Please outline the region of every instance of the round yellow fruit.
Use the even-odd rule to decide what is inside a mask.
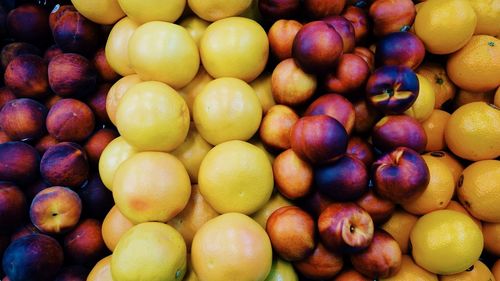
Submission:
[[[207,83],[206,85],[196,97],[193,104],[193,117],[197,130],[205,140],[214,145],[231,140],[248,140],[258,131],[262,117],[262,108],[258,98],[252,88],[245,82],[238,79],[226,77],[217,79]]]
[[[187,253],[186,246],[181,235],[172,227],[166,224],[155,222],[148,222],[134,226],[122,237],[113,253],[111,260],[111,272],[114,281],[158,280],[171,281],[181,281],[186,273],[187,263]]]
[[[111,122],[116,126],[116,110],[119,102],[127,90],[134,85],[143,82],[137,74],[134,74],[123,77],[113,84],[111,88],[110,88],[106,97],[106,111]]]
[[[428,119],[431,115],[435,106],[435,95],[434,90],[432,85],[427,78],[421,75],[417,74],[417,76],[419,83],[419,92],[417,98],[413,104],[409,109],[404,112],[407,115],[414,117],[417,121],[422,122]]]
[[[263,228],[250,218],[240,213],[228,213],[219,216],[207,222],[199,229],[194,238],[191,251],[191,259],[193,268],[200,280],[209,281],[233,280],[244,281],[264,281],[269,274],[272,264],[272,249],[269,237]]]
[[[149,81],[139,83],[131,87],[122,98],[119,103],[116,112],[116,125],[119,132],[132,146],[141,151],[163,151],[167,152],[176,149],[185,139],[189,129],[190,121],[189,110],[183,98],[173,89],[164,83],[153,81]]]
[[[178,90],[179,94],[183,97],[186,102],[190,112],[191,118],[193,114],[193,107],[194,101],[196,97],[201,91],[208,82],[214,80],[205,70],[201,65],[197,74],[194,79],[189,82],[186,86]]]
[[[111,255],[102,259],[95,264],[88,276],[86,280],[89,281],[113,281],[111,273],[111,267],[110,269],[111,259]]]
[[[271,270],[265,281],[297,281],[299,280],[298,276],[293,267],[291,263],[280,258],[276,257],[274,257],[272,265]]]
[[[201,18],[208,21],[214,21],[229,17],[238,15],[242,13],[252,4],[252,0],[188,0],[188,4],[192,11]]]
[[[153,21],[144,24],[137,28],[129,41],[128,54],[131,67],[144,80],[153,80],[163,82],[174,88],[181,88],[188,84],[195,76],[198,70],[200,62],[198,49],[195,42],[187,31],[179,25],[167,22]]]
[[[265,153],[259,148],[246,142],[235,140],[222,143],[210,150],[203,160],[200,167],[198,178],[198,182],[201,194],[217,212],[221,213],[236,212],[247,214],[251,214],[263,207],[269,199],[273,190],[273,176],[272,167]]]
[[[183,210],[188,202],[191,191],[191,184],[186,170],[180,161],[172,155],[162,152],[141,152],[134,155],[121,164],[115,174],[113,182],[113,196],[116,205],[122,214],[135,224],[150,221],[166,222],[174,217]]]
[[[171,0],[167,1],[161,0],[118,0],[120,6],[127,16],[136,22],[140,24],[152,21],[156,21],[175,22],[182,14],[187,0]]]
[[[126,15],[122,10],[117,0],[71,0],[71,2],[78,11],[80,13],[86,18],[90,20],[99,24],[106,25],[113,24],[120,19]]]
[[[133,155],[138,152],[134,147],[127,143],[127,142],[124,138],[120,136],[111,141],[106,147],[103,151],[100,157],[98,167],[100,176],[103,183],[108,189],[112,190],[112,185],[114,176],[116,171],[122,162],[123,162]]]
[[[237,17],[230,17],[215,22],[209,25],[201,39],[200,48],[201,61],[208,73],[215,78],[226,77],[232,77],[241,79],[247,82],[250,82],[259,76],[264,69],[269,55],[269,45],[267,35],[264,29],[256,22],[247,18]]]
[[[487,281],[495,281],[495,278],[490,270],[485,264],[478,260],[475,264],[463,272],[451,275],[441,276],[439,281],[478,281],[482,280]]]
[[[190,16],[182,20],[179,24],[180,25],[186,29],[193,39],[199,48],[199,44],[204,33],[207,28],[210,24],[210,22],[208,22],[198,17],[194,16]]]
[[[128,49],[130,39],[133,34],[139,25],[127,17],[125,17],[115,24],[109,34],[106,42],[105,49],[105,55],[108,63],[114,71],[123,76],[131,75],[135,73],[134,69],[132,68],[129,60]]]
[[[469,0],[476,14],[478,19],[477,24],[475,31],[475,35],[482,34],[487,35],[496,36],[500,35],[500,0]]]
[[[254,90],[261,104],[263,113],[264,114],[274,105],[276,104],[272,93],[271,78],[271,74],[266,73],[260,76],[249,84]]]
[[[464,271],[474,264],[480,256],[483,249],[483,236],[481,230],[469,216],[459,212],[448,210],[438,210],[425,215],[420,218],[414,226],[410,235],[410,239],[412,246],[412,254],[414,259],[417,264],[427,270],[436,274],[445,275],[455,274]]]
[[[398,272],[394,275],[388,278],[383,278],[379,281],[438,281],[438,277],[434,274],[426,270],[415,264],[411,257],[403,254],[402,258],[401,267]]]

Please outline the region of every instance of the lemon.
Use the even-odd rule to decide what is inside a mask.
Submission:
[[[420,122],[427,120],[431,115],[435,106],[435,93],[432,85],[427,78],[417,73],[417,77],[419,82],[419,92],[417,98],[413,104],[409,109],[404,112],[405,114],[413,117]]]

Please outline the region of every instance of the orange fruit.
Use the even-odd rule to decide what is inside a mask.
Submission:
[[[110,266],[111,262],[111,255],[102,259],[96,263],[87,277],[86,281],[113,281],[113,278],[112,278]]]
[[[407,254],[409,251],[409,247],[410,233],[414,225],[417,221],[418,217],[404,210],[400,209],[396,209],[388,221],[383,224],[381,228],[388,232],[398,243],[400,247],[403,254]]]
[[[434,90],[435,96],[435,108],[438,109],[446,102],[453,99],[455,95],[456,89],[455,85],[451,81],[448,77],[445,69],[442,65],[435,63],[430,62],[426,62],[418,67],[416,71],[419,74],[427,78],[431,84]]]
[[[407,255],[403,255],[402,258],[401,267],[399,271],[391,277],[378,279],[381,281],[438,281],[438,277],[434,274],[422,268],[416,264],[411,257]]]
[[[453,112],[445,128],[445,140],[449,149],[456,155],[467,160],[475,161],[489,159],[493,159],[500,156],[500,109],[488,104],[484,102],[474,102],[462,106]]]
[[[270,240],[265,231],[259,224],[247,216],[240,213],[228,213],[219,216],[209,221],[202,226],[195,235],[193,241],[191,251],[191,259],[193,268],[200,280],[211,281],[219,281],[223,280],[232,281],[264,281],[270,272],[272,264],[272,258],[273,254]]]
[[[440,281],[477,281],[481,280],[488,281],[495,281],[493,274],[484,263],[478,260],[476,263],[466,270],[460,273],[455,274],[451,275],[440,276]]]
[[[452,200],[451,200],[447,207],[444,209],[450,210],[457,211],[467,215],[475,222],[478,227],[482,230],[482,225],[481,221],[472,216],[459,202]]]
[[[416,198],[402,204],[402,207],[407,211],[413,214],[420,215],[426,214],[433,211],[446,208],[454,194],[455,188],[455,184],[452,173],[444,163],[434,157],[427,155],[423,155],[422,157],[428,166],[430,174],[430,181],[423,193]]]
[[[451,153],[443,151],[432,151],[434,152],[429,152],[425,154],[436,158],[444,163],[450,170],[453,176],[455,184],[455,187],[458,182],[464,168],[463,166]]]
[[[494,37],[487,35],[474,35],[465,46],[458,51],[450,55],[447,61],[447,72],[451,80],[459,87],[467,91],[476,92],[483,92],[496,89],[500,84],[500,40]]]
[[[474,34],[482,34],[494,36],[500,35],[500,0],[469,0],[478,18],[476,29]]]
[[[183,237],[187,247],[188,251],[190,250],[192,241],[195,234],[207,221],[219,215],[208,203],[201,194],[197,185],[193,185],[191,191],[191,196],[185,208],[176,216],[167,223],[172,226],[178,231],[180,232]]]
[[[477,17],[471,5],[468,0],[427,0],[420,8],[415,18],[414,24],[416,34],[423,42],[428,52],[435,54],[450,54],[462,48],[472,36],[476,27]]]
[[[476,218],[486,222],[500,223],[500,160],[483,160],[475,162],[464,169],[462,173],[462,177],[458,184],[457,191],[458,197],[463,206]]]
[[[460,89],[457,93],[453,102],[453,106],[455,109],[460,107],[461,106],[469,103],[476,102],[480,101],[488,103],[493,103],[494,92],[491,91],[487,92],[471,92]]]
[[[104,219],[102,225],[102,233],[103,239],[107,247],[110,251],[114,251],[115,248],[123,234],[131,228],[134,224],[124,216],[116,206],[113,206],[108,213]]]
[[[448,112],[437,109],[434,109],[431,114],[429,118],[422,122],[422,126],[427,136],[427,142],[425,150],[429,151],[443,150],[446,146],[444,135],[445,128],[448,121],[451,115]]]
[[[496,256],[500,256],[500,223],[491,223],[485,222],[482,229],[483,233],[484,241],[485,245],[484,246],[487,251],[495,255]]]
[[[106,97],[106,111],[112,123],[116,126],[116,111],[119,102],[129,88],[141,82],[143,82],[137,74],[134,74],[123,77],[113,84],[111,88],[110,88]]]
[[[290,206],[293,204],[278,192],[275,192],[262,208],[261,208],[251,216],[258,223],[265,229],[266,229],[266,227],[267,221],[270,215],[276,210],[282,207],[286,206]]]
[[[239,15],[249,8],[253,1],[251,0],[212,0],[208,1],[204,0],[187,0],[188,4],[192,11],[201,18],[208,21],[215,21],[226,18]]]
[[[125,14],[121,8],[117,0],[71,0],[72,3],[79,12],[86,18],[90,20],[99,24],[106,25],[113,24],[121,18],[125,16]]]
[[[500,259],[496,261],[492,267],[491,270],[496,280],[500,280]]]
[[[496,91],[494,97],[494,105],[498,107],[500,107],[500,86],[499,86]]]

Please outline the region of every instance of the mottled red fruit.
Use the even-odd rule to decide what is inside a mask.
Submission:
[[[395,203],[387,199],[381,197],[377,194],[370,188],[366,193],[361,196],[356,202],[362,208],[369,213],[375,225],[380,225],[387,221],[393,213],[395,209]]]
[[[102,153],[106,146],[114,139],[120,135],[118,133],[115,129],[104,128],[97,131],[88,139],[84,145],[84,149],[91,163],[97,164]]]
[[[365,98],[360,98],[353,102],[355,113],[354,132],[360,134],[365,134],[370,132],[379,119],[381,114],[372,106],[367,102]]]
[[[56,95],[50,95],[46,100],[45,98],[44,103],[46,107],[50,110],[56,103],[62,99],[63,99],[63,97]]]
[[[80,187],[87,179],[89,171],[89,165],[86,154],[78,144],[69,142],[62,142],[49,148],[44,154],[40,163],[40,172],[43,178],[52,185],[55,185],[71,187]]]
[[[0,87],[0,109],[8,102],[16,98],[16,97],[12,91],[9,88],[5,87]]]
[[[303,3],[305,10],[306,15],[313,19],[321,19],[329,16],[338,15],[342,12],[346,3],[346,0],[304,0]]]
[[[92,63],[97,73],[100,80],[106,82],[113,82],[117,80],[120,76],[113,69],[109,64],[107,60],[105,55],[105,51],[103,47],[101,47],[101,48],[97,50],[92,60]]]
[[[303,260],[299,261],[293,263],[294,268],[304,276],[311,279],[316,280],[321,280],[330,279],[339,273],[343,266],[344,265],[342,253],[338,252],[334,252],[327,249],[320,243],[317,243],[316,247],[313,253],[307,257]]]
[[[50,87],[54,93],[63,97],[76,96],[83,96],[94,91],[96,84],[97,76],[89,60],[79,54],[69,53],[64,53],[53,58],[48,65],[48,79]]]
[[[358,136],[350,136],[349,140],[346,153],[360,160],[364,163],[367,168],[371,167],[372,163],[375,161],[375,157],[373,149],[371,145],[364,139]]]
[[[368,278],[364,276],[360,273],[356,271],[353,269],[349,269],[344,271],[343,271],[335,277],[332,281],[373,281],[373,279]]]
[[[420,153],[424,151],[427,143],[427,136],[421,124],[415,118],[405,115],[391,115],[384,117],[374,125],[371,136],[374,147],[384,152],[394,149],[401,146],[410,148]]]
[[[404,66],[382,66],[374,71],[368,79],[366,86],[366,90],[367,100],[377,109],[387,114],[401,114],[413,105],[418,96],[419,90],[419,84],[418,79],[415,73],[411,68]]]
[[[46,122],[46,126],[49,133],[59,141],[71,141],[76,142],[83,141],[92,134],[95,124],[95,119],[92,110],[84,103],[75,99],[62,99],[50,108]]]
[[[366,39],[371,29],[369,22],[368,16],[365,10],[355,6],[348,6],[342,14],[346,19],[350,21],[354,28],[355,34],[355,39],[356,43],[357,43]]]
[[[19,227],[13,232],[11,236],[11,240],[14,241],[21,238],[26,236],[35,234],[39,234],[41,232],[30,222]]]
[[[329,249],[333,251],[340,251],[347,252],[358,251],[366,248],[371,244],[374,231],[374,224],[369,214],[363,209],[356,204],[351,202],[343,203],[332,203],[321,213],[318,219],[318,225],[319,235],[323,244]]]
[[[0,126],[5,133],[13,140],[30,140],[39,138],[45,133],[45,121],[47,114],[47,108],[42,104],[34,100],[26,98],[21,98],[10,101],[3,106],[0,111]]]
[[[43,155],[47,149],[59,143],[59,141],[49,134],[47,134],[42,137],[35,143],[35,147],[37,151],[38,151],[40,155]]]
[[[82,266],[78,266],[72,265],[73,266],[68,266],[61,269],[59,273],[55,278],[54,281],[86,281],[88,273],[89,273],[88,269]]]
[[[75,12],[77,11],[73,5],[62,5],[56,4],[49,15],[49,26],[52,31],[58,20],[68,12]]]
[[[10,11],[7,16],[7,29],[10,35],[17,41],[43,45],[43,42],[47,42],[50,38],[50,31],[48,23],[48,12],[40,6],[33,4],[24,4]]]
[[[0,181],[8,181],[21,184],[26,184],[31,182],[38,177],[38,173],[40,158],[39,154],[31,145],[18,141],[13,141],[0,144]]]
[[[59,271],[63,264],[63,250],[59,243],[53,238],[49,236],[41,234],[34,234],[19,239],[11,243],[4,253],[2,262],[3,268],[6,274],[12,281],[17,280],[37,280],[46,281],[53,280]]]
[[[313,168],[309,163],[301,159],[292,149],[288,149],[278,155],[272,163],[275,186],[282,195],[290,199],[297,199],[303,197],[309,193],[313,184]]]
[[[292,49],[293,41],[296,35],[303,25],[299,22],[295,20],[290,20],[280,19],[274,23],[271,27],[268,32],[268,37],[269,41],[270,49],[273,55],[280,61],[292,57]]]
[[[343,54],[339,59],[336,68],[335,68],[325,76],[323,84],[326,91],[339,93],[344,95],[348,95],[361,89],[362,89],[370,75],[370,70],[368,65],[364,59],[355,54]]]
[[[270,22],[273,22],[280,19],[288,19],[295,18],[300,11],[300,0],[258,0],[258,6],[259,10],[264,19]]]
[[[0,129],[0,144],[5,143],[11,141],[12,141],[9,137],[4,131]]]
[[[377,65],[401,65],[416,69],[423,61],[425,54],[425,48],[423,42],[414,34],[410,32],[394,32],[385,36],[379,40],[376,47],[375,58]]]
[[[369,67],[371,73],[375,68],[375,54],[369,49],[365,47],[360,46],[356,46],[353,51],[353,53],[359,56],[366,61]]]
[[[314,217],[318,218],[321,213],[333,202],[330,198],[321,193],[314,187],[309,194],[302,198],[298,201],[298,205],[305,210]]]
[[[64,247],[67,258],[77,264],[88,265],[92,265],[102,258],[105,253],[106,247],[101,234],[101,223],[95,219],[85,219],[78,224],[74,229],[65,236],[64,241]]]
[[[267,147],[274,150],[281,151],[290,148],[290,132],[292,127],[299,119],[299,117],[292,108],[284,105],[275,105],[271,107],[263,118],[259,130],[259,135],[261,140],[264,144]]]
[[[355,112],[354,107],[351,102],[344,97],[340,95],[336,94],[324,94],[319,97],[310,104],[306,110],[304,114],[305,116],[326,115],[334,118],[342,124],[346,130],[347,133],[350,134],[353,128],[355,120]]]
[[[292,57],[297,60],[298,65],[307,72],[312,73],[324,73],[329,71],[334,68],[337,62],[338,58],[342,55],[343,49],[342,37],[338,33],[335,28],[323,21],[313,21],[304,25],[296,35],[292,47]]]
[[[313,116],[306,116],[299,119],[292,128],[291,133],[291,147],[299,157],[314,164],[324,163],[335,159],[346,151],[348,139],[348,135],[343,125],[334,118],[327,115],[317,115]]]
[[[394,150],[380,157],[372,166],[373,174],[372,178],[375,190],[379,195],[388,199],[396,203],[403,203],[412,199],[422,193],[428,185],[430,178],[429,170],[425,162],[419,153],[409,148],[403,147],[399,147]]]
[[[369,14],[373,22],[373,31],[376,36],[382,36],[394,32],[401,31],[411,26],[415,18],[416,14],[414,3],[410,0],[377,0],[369,7]]]
[[[53,28],[52,33],[56,44],[66,53],[76,53],[84,55],[93,55],[96,50],[97,50],[99,42],[99,29],[98,25],[87,19],[77,11],[67,11],[58,19]]]
[[[94,218],[102,221],[114,204],[112,193],[109,189],[105,187],[101,180],[98,172],[93,172],[89,177],[87,183],[77,190],[77,192],[81,199],[83,208],[83,213],[88,217]]]
[[[399,270],[401,266],[402,253],[398,243],[394,239],[392,236],[383,230],[379,229],[374,233],[372,242],[368,248],[360,252],[350,254],[350,259],[353,266],[357,271],[368,277],[376,279],[379,278],[387,278],[396,274]]]
[[[47,63],[40,56],[29,54],[25,54],[16,57],[7,65],[4,76],[5,85],[18,97],[42,98],[48,94],[49,86],[48,80]]]
[[[343,53],[350,53],[354,50],[356,41],[355,40],[355,31],[353,26],[351,22],[342,16],[334,15],[336,16],[331,16],[323,19],[326,23],[334,27],[335,29],[342,38],[343,46]]]
[[[85,100],[86,104],[91,108],[95,115],[95,116],[100,123],[107,124],[111,124],[109,117],[106,110],[106,101],[109,90],[113,84],[105,83],[98,86],[97,90],[93,93],[87,96]]]
[[[63,54],[63,52],[56,43],[53,45],[52,45],[46,49],[43,57],[46,62],[50,62],[53,58],[61,54]]]
[[[2,48],[1,55],[1,63],[3,68],[5,69],[10,62],[11,61],[16,57],[22,55],[28,54],[37,55],[41,55],[41,53],[40,49],[33,45],[25,42],[14,42],[6,45]]]
[[[315,247],[315,224],[313,219],[309,214],[298,207],[294,206],[286,206],[275,210],[267,220],[266,229],[272,244],[273,249],[278,253],[280,257],[288,261],[295,261],[302,260],[313,252]]]
[[[0,182],[0,228],[2,232],[7,230],[11,230],[18,226],[23,221],[26,214],[27,205],[25,197],[22,191],[16,186],[10,183],[6,182]]]

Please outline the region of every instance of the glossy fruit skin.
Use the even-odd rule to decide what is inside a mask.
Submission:
[[[353,24],[348,20],[345,17],[336,15],[337,16],[330,16],[321,20],[325,21],[328,24],[334,27],[338,34],[342,37],[343,47],[343,53],[350,53],[354,50],[355,46],[355,32]]]
[[[13,100],[5,104],[0,110],[0,128],[8,135],[11,140],[32,140],[41,137],[45,131],[45,121],[47,114],[47,108],[38,102],[31,99],[24,98]]]
[[[90,61],[85,57],[81,55],[73,53],[64,53],[55,57],[49,62],[48,69],[48,80],[50,87],[55,94],[64,97],[82,97],[90,93],[95,89],[97,81],[97,75]]]
[[[49,148],[44,154],[40,163],[40,173],[44,179],[52,185],[72,187],[79,187],[87,180],[89,172],[89,165],[86,153],[80,145],[70,142],[61,142]]]
[[[376,161],[372,166],[372,177],[376,192],[383,197],[390,199],[394,202],[399,203],[409,200],[423,192],[430,180],[430,174],[427,165],[421,156],[415,151],[405,147],[399,147],[394,150],[384,155]]]
[[[387,199],[382,197],[375,192],[372,187],[368,191],[356,200],[356,205],[357,204],[369,213],[375,225],[379,226],[385,222],[390,219],[394,212],[396,207],[395,203]]]
[[[371,136],[374,147],[381,151],[386,152],[401,146],[410,148],[420,153],[424,151],[427,143],[427,136],[421,124],[417,120],[412,117],[404,115],[390,115],[383,118],[378,122],[377,122],[373,128]]]
[[[400,114],[412,106],[418,95],[419,88],[419,84],[417,76],[410,68],[403,66],[382,66],[374,71],[367,81],[366,89],[367,99],[372,106],[387,114]]]
[[[325,248],[322,243],[318,242],[315,249],[313,253],[301,261],[295,262],[293,264],[296,270],[300,272],[302,275],[315,280],[322,279],[326,279],[331,278],[338,274],[344,265],[343,257],[341,253],[336,251],[331,251]]]
[[[371,23],[367,11],[361,8],[354,6],[348,6],[342,14],[344,17],[350,21],[354,28],[355,34],[355,39],[356,43],[360,42],[365,40],[371,31]]]
[[[369,65],[367,63],[362,57],[355,54],[343,54],[339,59],[336,68],[325,76],[323,82],[323,86],[327,91],[334,92],[347,96],[354,96],[358,91],[364,87],[370,75]]]
[[[347,154],[351,155],[360,160],[365,164],[367,168],[370,167],[375,160],[375,154],[372,145],[362,138],[357,136],[353,136],[349,138],[348,146],[346,153]]]
[[[32,54],[23,54],[12,59],[6,67],[4,76],[5,84],[9,89],[19,97],[23,97],[40,99],[46,96],[49,89],[48,75],[47,68],[47,64],[40,56]]]
[[[68,53],[76,53],[89,56],[94,54],[98,47],[100,34],[99,33],[99,26],[86,18],[77,11],[66,11],[55,23],[52,30],[55,43],[60,47],[63,52]]]
[[[40,56],[41,52],[39,48],[29,43],[23,42],[14,42],[5,45],[1,50],[0,58],[1,60],[1,66],[5,69],[10,62],[17,57],[21,55],[31,54],[32,55],[36,55]]]
[[[411,26],[415,18],[416,13],[414,5],[411,0],[383,0],[379,1],[376,1],[370,6],[369,13],[374,23],[374,34],[377,36],[382,36],[394,32],[399,31],[406,26]]]
[[[322,115],[324,114],[334,118],[342,124],[346,130],[347,133],[350,134],[353,128],[355,120],[355,111],[354,107],[350,101],[346,98],[340,95],[331,93],[327,93],[322,95],[311,103],[309,105],[304,113],[304,116],[311,116]]]
[[[292,56],[292,47],[294,39],[296,35],[303,25],[299,22],[295,20],[288,20],[282,19],[275,22],[271,27],[268,32],[268,37],[270,46],[270,50],[273,55],[280,61],[284,60]]]
[[[375,55],[376,65],[400,65],[410,67],[411,69],[415,69],[420,65],[424,58],[425,54],[425,47],[421,40],[415,35],[409,32],[395,32],[387,35],[380,39],[377,44]]]
[[[93,113],[89,106],[83,102],[79,100],[71,98],[62,99],[55,103],[50,109],[47,116],[46,123],[47,130],[49,134],[59,141],[81,142],[91,135],[95,126],[95,118]]]
[[[17,141],[13,141],[0,144],[0,163],[3,163],[0,167],[0,180],[23,184],[29,183],[36,179],[38,172],[40,160],[40,157],[37,151],[31,146],[23,142]]]
[[[337,15],[341,13],[346,3],[346,0],[304,0],[303,3],[306,13],[310,18],[315,19],[319,19],[334,15]]]

